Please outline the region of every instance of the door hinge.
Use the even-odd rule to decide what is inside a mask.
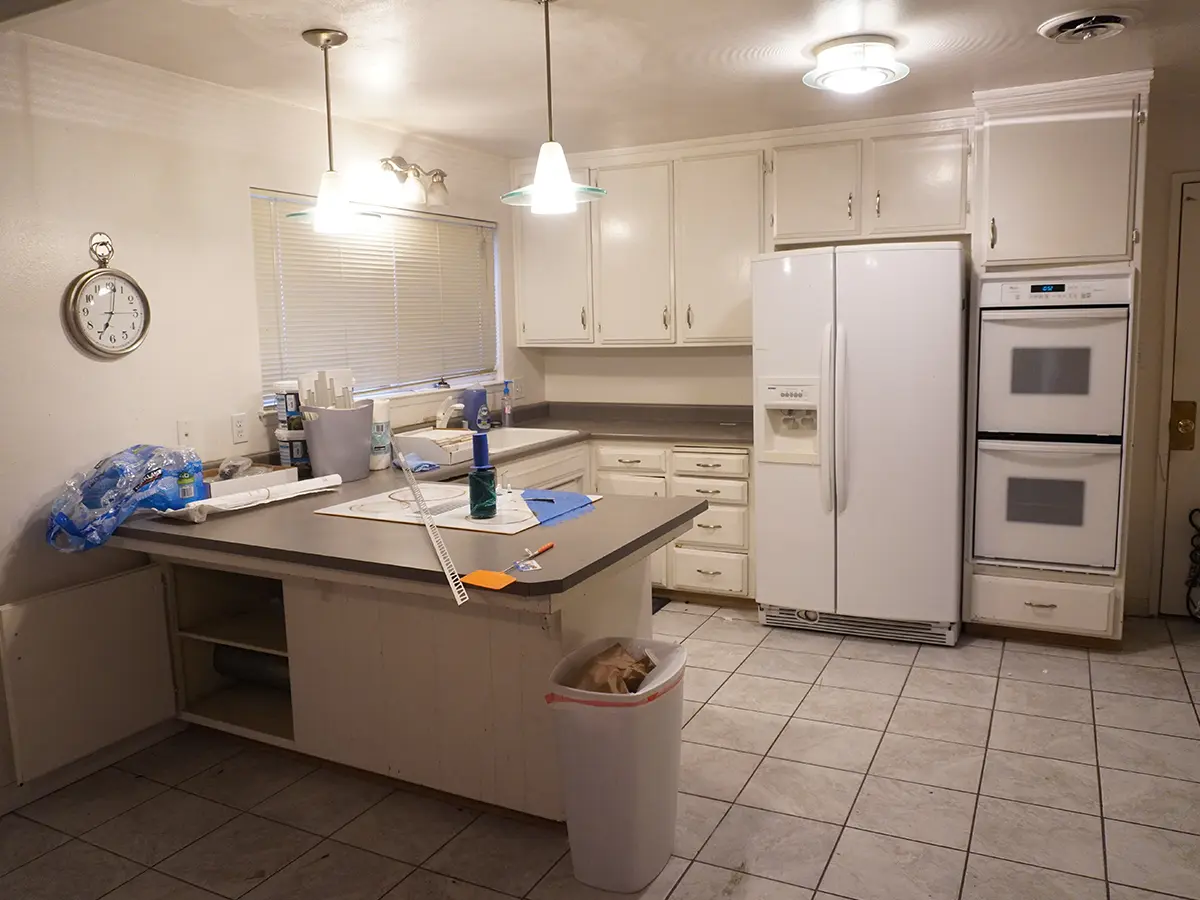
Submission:
[[[770,226],[770,227],[774,228],[775,224],[775,218],[774,214],[771,214],[769,218]]]
[[[1132,238],[1132,243],[1136,244],[1140,243],[1141,238],[1140,229],[1134,229],[1131,236]]]
[[[1136,122],[1139,124],[1145,124],[1147,120],[1148,115],[1146,110],[1139,110],[1136,115]]]
[[[524,321],[523,321],[521,326],[521,330],[523,334],[526,332],[526,325]]]
[[[764,161],[764,174],[773,174],[775,169],[774,160],[770,160]]]
[[[971,209],[971,202],[968,198],[965,202],[965,212],[970,215]]]
[[[974,149],[973,143],[969,142],[966,149],[966,153],[967,157],[972,157]]]
[[[596,319],[595,325],[597,333],[603,332],[602,331],[602,325],[600,321]]]

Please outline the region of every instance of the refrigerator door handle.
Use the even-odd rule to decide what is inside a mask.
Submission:
[[[819,389],[818,431],[819,441],[818,453],[820,470],[819,479],[822,510],[826,513],[833,513],[834,481],[833,419],[830,395],[833,388],[833,323],[826,323],[821,348],[821,377]]]
[[[847,476],[848,446],[848,424],[846,420],[846,333],[844,327],[840,323],[836,325],[836,344],[834,352],[834,438],[835,442],[834,463],[836,510],[839,514],[845,511],[848,499]]]

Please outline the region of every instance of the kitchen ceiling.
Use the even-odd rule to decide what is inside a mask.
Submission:
[[[1194,0],[1128,0],[1118,5],[1140,11],[1143,23],[1116,38],[1071,46],[1056,45],[1035,32],[1050,17],[1082,8],[1072,0],[594,0],[556,0],[553,10],[556,135],[573,152],[968,106],[972,91],[1155,67],[1156,77],[1200,85],[1200,10]],[[335,114],[513,157],[533,157],[545,133],[545,93],[540,10],[533,0],[75,0],[0,26],[315,109],[323,103],[321,75],[299,33],[309,27],[340,27],[352,40],[333,57]],[[898,39],[898,58],[912,67],[912,75],[899,83],[856,98],[806,89],[800,79],[813,64],[814,45],[852,32],[882,32]]]

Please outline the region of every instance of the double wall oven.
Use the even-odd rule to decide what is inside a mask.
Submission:
[[[977,560],[1107,570],[1117,565],[1133,276],[1119,275],[1079,279],[991,280],[983,282],[979,300],[977,424],[974,518],[974,555]]]

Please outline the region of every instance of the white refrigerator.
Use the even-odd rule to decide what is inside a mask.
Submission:
[[[951,644],[957,639],[961,597],[965,291],[964,254],[958,242],[829,247],[770,254],[753,261],[753,344],[755,443],[754,490],[756,591],[763,622]]]

